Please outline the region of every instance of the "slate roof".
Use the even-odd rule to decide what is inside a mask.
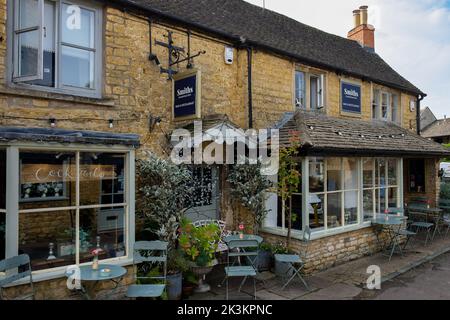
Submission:
[[[434,122],[426,127],[421,133],[422,136],[427,138],[431,138],[440,137],[450,136],[450,119],[442,119]]]
[[[122,145],[136,147],[136,148],[140,146],[139,136],[134,134],[123,134],[103,132],[71,130],[54,128],[35,128],[13,127],[0,127],[0,142],[20,141],[33,142],[38,142],[73,143],[111,145]]]
[[[321,114],[299,110],[295,113],[288,113],[275,128],[280,128],[280,146],[289,146],[293,137],[299,138],[303,153],[315,153],[338,154],[342,153],[356,155],[375,155],[386,156],[390,155],[407,156],[450,156],[450,151],[439,144],[429,140],[389,122],[383,121],[375,121],[371,122],[353,119],[336,118]]]
[[[421,90],[400,75],[385,62],[378,54],[370,52],[360,46],[357,42],[322,31],[275,12],[248,3],[242,0],[110,0],[126,6],[133,6],[141,11],[165,17],[228,38],[237,42],[241,39],[245,39],[247,44],[270,50],[276,53],[294,58],[300,62],[369,80],[415,94],[422,94]],[[297,7],[301,10],[301,4]]]

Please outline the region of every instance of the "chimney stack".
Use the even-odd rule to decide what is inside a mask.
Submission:
[[[360,8],[353,11],[354,21],[354,27],[348,34],[348,39],[356,41],[363,47],[373,52],[375,51],[375,28],[371,25],[368,24],[368,6],[360,6]]]

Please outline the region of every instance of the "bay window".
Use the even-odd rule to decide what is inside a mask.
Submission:
[[[366,226],[365,222],[371,221],[375,214],[384,213],[387,207],[400,207],[402,202],[401,187],[402,160],[393,158],[367,158],[345,157],[308,157],[302,159],[302,167],[309,172],[302,176],[302,183],[307,183],[294,194],[292,206],[294,213],[303,212],[300,222],[292,230],[300,230],[303,222],[310,227],[313,232],[323,232],[329,231],[337,232],[341,229],[346,230],[346,227]],[[286,218],[282,213],[281,201],[278,197],[278,208],[271,203],[267,204],[271,209],[268,215],[266,227],[277,228],[285,230],[287,226]],[[304,189],[306,194],[302,193]]]
[[[116,259],[127,257],[130,245],[130,226],[129,222],[131,199],[130,178],[130,151],[106,151],[60,150],[46,150],[33,148],[13,149],[18,150],[17,157],[18,163],[12,166],[18,169],[18,181],[9,180],[8,185],[4,176],[6,161],[0,161],[0,196],[0,224],[0,241],[4,249],[5,208],[13,208],[12,202],[5,206],[5,202],[14,200],[4,198],[4,189],[7,184],[11,189],[16,183],[18,192],[18,202],[17,211],[7,212],[12,216],[18,215],[17,224],[11,218],[7,227],[17,239],[9,238],[8,248],[14,248],[17,240],[18,255],[24,253],[30,256],[33,271],[46,270],[71,265],[92,262],[92,249],[101,248],[99,260]],[[5,152],[0,152],[0,160],[5,157]],[[6,255],[3,249],[0,254]]]
[[[102,51],[101,38],[102,15],[100,7],[93,3],[63,0],[10,0],[13,5],[9,12],[13,22],[11,27],[12,31],[12,83],[20,83],[34,89],[89,96],[100,96],[101,62]]]

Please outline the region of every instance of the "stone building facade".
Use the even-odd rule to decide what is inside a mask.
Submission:
[[[201,119],[224,114],[228,122],[238,128],[271,129],[288,113],[304,108],[331,118],[369,122],[383,117],[413,136],[417,130],[417,115],[418,101],[424,94],[392,70],[378,57],[369,56],[373,61],[364,62],[368,52],[353,41],[332,36],[271,13],[267,16],[255,7],[241,1],[233,0],[231,13],[217,4],[216,10],[224,10],[224,16],[240,11],[242,21],[258,25],[258,21],[274,20],[282,25],[292,25],[310,40],[314,58],[304,57],[272,39],[257,34],[239,35],[240,24],[227,18],[208,23],[207,5],[201,1],[185,1],[189,12],[153,1],[107,1],[87,3],[83,1],[0,0],[0,95],[0,156],[5,159],[0,183],[9,187],[0,189],[0,220],[7,227],[3,237],[4,257],[26,252],[31,255],[41,298],[63,298],[70,291],[61,289],[64,280],[64,267],[74,262],[83,263],[90,260],[89,250],[97,245],[103,247],[107,253],[102,259],[129,266],[131,262],[131,249],[136,237],[137,218],[134,213],[135,177],[134,160],[146,157],[147,150],[164,158],[170,154],[171,148],[168,136],[175,128],[188,125],[191,121],[174,121],[172,82],[160,68],[168,69],[168,49],[155,42],[167,42],[169,33],[175,46],[184,48],[184,58],[189,48],[192,55],[202,52],[194,58],[172,65],[179,74],[193,69],[201,71]],[[376,249],[376,237],[368,225],[348,231],[338,231],[314,239],[307,270],[312,272],[365,255]],[[82,24],[91,21],[90,41],[84,45],[83,25],[70,37],[64,40],[66,29],[54,32],[54,44],[43,41],[43,46],[55,46],[43,52],[43,77],[22,82],[23,64],[34,57],[30,51],[34,37],[29,33],[29,47],[17,47],[20,35],[35,31],[50,30],[48,14],[62,22],[58,12],[73,14],[69,5],[82,7]],[[324,50],[309,38],[308,32],[319,32],[330,52],[341,47],[349,51],[362,67],[350,67],[345,57],[328,62],[313,50]],[[423,179],[427,196],[435,200],[438,193],[437,167],[439,160],[435,150],[434,156],[425,160]],[[342,82],[359,85],[361,92],[360,113],[342,111]],[[44,19],[33,30],[21,29],[15,10],[21,5],[26,9],[41,7]],[[232,229],[236,223],[226,192],[218,192],[222,196],[217,207],[207,217],[226,220]],[[284,241],[284,228],[265,228],[262,233],[269,242]],[[368,32],[366,27],[357,25],[352,33],[352,39],[364,42],[367,37],[357,32]],[[221,190],[227,190],[224,180],[225,166],[219,166],[218,180]],[[398,198],[405,200],[424,190],[415,188]],[[230,64],[223,58],[226,50],[232,50],[233,60]],[[52,84],[42,84],[47,73],[53,73]],[[406,185],[410,183],[405,160],[403,177]],[[384,106],[382,99],[389,96],[397,100]],[[87,51],[91,57],[87,69],[84,55]],[[292,249],[300,251],[300,242],[295,240]],[[22,289],[16,286],[10,289],[13,295]],[[45,172],[46,178],[36,178],[38,172]],[[383,76],[372,74],[373,70],[382,70]],[[55,289],[55,295],[47,295],[47,289]],[[31,178],[24,173],[28,170],[34,173]],[[203,18],[199,21],[194,17],[196,12]],[[69,69],[73,62],[78,68]],[[19,195],[10,190],[21,190]],[[301,231],[295,237],[301,239]]]

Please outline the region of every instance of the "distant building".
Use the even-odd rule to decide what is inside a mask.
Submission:
[[[450,120],[445,117],[442,119],[437,119],[431,110],[428,107],[421,111],[421,135],[426,138],[429,138],[439,143],[448,144],[450,143]]]

